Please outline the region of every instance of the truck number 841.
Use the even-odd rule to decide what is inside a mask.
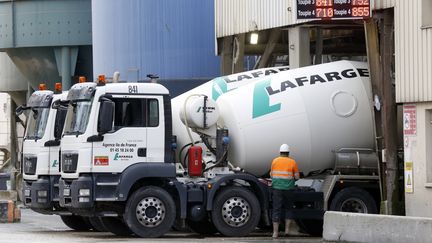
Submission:
[[[134,85],[129,85],[128,88],[129,93],[138,93],[138,86]]]

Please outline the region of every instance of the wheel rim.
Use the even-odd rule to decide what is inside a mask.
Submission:
[[[136,216],[138,220],[143,226],[148,227],[155,227],[162,223],[165,217],[166,212],[164,203],[158,198],[154,197],[146,197],[139,202],[136,208]]]
[[[361,200],[357,198],[349,198],[342,202],[341,207],[341,211],[346,212],[364,213],[368,213],[368,210],[366,204]]]
[[[248,221],[250,217],[250,206],[248,202],[244,199],[240,197],[232,197],[225,201],[225,202],[222,207],[222,212],[223,220],[229,225],[235,227],[240,227],[246,224]]]

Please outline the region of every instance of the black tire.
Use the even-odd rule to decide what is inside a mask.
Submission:
[[[261,210],[259,202],[255,195],[250,191],[245,188],[232,186],[225,188],[217,194],[214,203],[213,209],[211,213],[212,217],[212,221],[217,230],[224,236],[230,236],[239,237],[247,235],[257,228],[261,214]]]
[[[299,227],[303,232],[313,236],[322,236],[323,230],[323,220],[309,219],[297,219],[296,222]]]
[[[107,231],[108,231],[118,236],[128,236],[133,235],[133,233],[128,227],[122,219],[117,217],[101,217],[101,220]]]
[[[218,231],[212,222],[211,222],[207,219],[206,219],[202,221],[197,221],[187,220],[187,224],[191,230],[192,231],[195,233],[197,233],[203,235],[213,235],[217,233]]]
[[[88,217],[88,220],[93,229],[93,231],[100,232],[106,232],[107,230],[102,221],[100,217]]]
[[[343,189],[337,193],[331,202],[329,210],[336,211],[351,212],[360,213],[375,214],[378,212],[375,200],[367,191],[360,188],[354,187],[350,187]]]
[[[65,225],[74,230],[79,231],[88,231],[92,228],[91,227],[86,221],[83,217],[74,215],[70,215],[66,216],[62,215],[61,218],[61,219]]]
[[[133,193],[131,197],[128,199],[124,215],[124,220],[130,230],[138,236],[143,238],[152,237],[159,237],[170,231],[174,223],[176,216],[176,206],[171,196],[168,192],[161,188],[153,186],[148,186],[139,189]]]

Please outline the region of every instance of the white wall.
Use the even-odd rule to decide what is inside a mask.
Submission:
[[[432,183],[427,181],[427,175],[429,171],[429,180],[431,180],[432,164],[431,158],[427,158],[428,152],[432,152],[432,141],[431,117],[427,115],[426,109],[432,109],[432,102],[420,103],[415,104],[416,108],[416,135],[405,135],[404,138],[405,154],[404,158],[406,162],[413,162],[413,176],[412,180],[413,186],[413,193],[405,193],[405,200],[406,214],[407,216],[432,217]],[[428,130],[426,126],[430,126]]]

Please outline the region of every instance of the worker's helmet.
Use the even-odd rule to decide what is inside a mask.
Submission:
[[[283,153],[281,152],[289,153],[290,151],[290,149],[288,145],[286,144],[282,144],[280,147],[280,152]]]

